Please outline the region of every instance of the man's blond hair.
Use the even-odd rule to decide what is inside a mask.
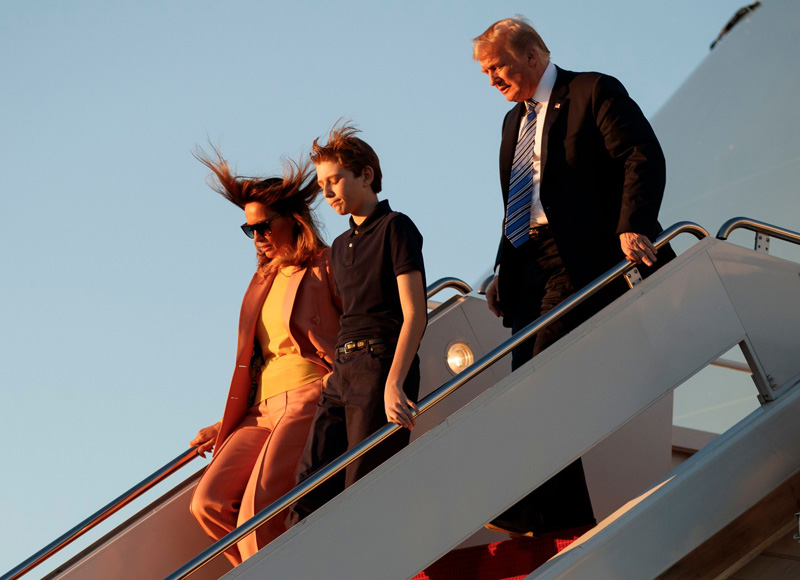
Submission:
[[[489,54],[508,53],[521,60],[526,57],[530,49],[534,49],[543,61],[549,60],[550,52],[541,37],[524,16],[516,15],[516,17],[504,19],[494,23],[484,32],[473,40],[473,59],[478,60]]]

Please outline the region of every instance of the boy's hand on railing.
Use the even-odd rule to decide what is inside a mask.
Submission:
[[[190,442],[190,446],[197,446],[196,453],[205,458],[205,453],[213,449],[215,443],[221,427],[221,421],[199,430],[195,438]]]
[[[396,385],[391,385],[387,382],[384,393],[385,410],[388,422],[397,424],[410,430],[414,427],[416,423],[413,412],[418,410],[416,404],[407,397],[400,386]]]

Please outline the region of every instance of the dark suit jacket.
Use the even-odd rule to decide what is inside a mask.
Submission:
[[[609,76],[597,73],[578,73],[557,69],[557,76],[545,117],[541,147],[541,170],[540,197],[559,253],[576,289],[581,288],[624,258],[619,241],[619,233],[632,232],[646,234],[653,242],[661,230],[657,217],[665,185],[666,173],[663,153],[651,126],[619,81]],[[500,175],[504,206],[508,196],[510,176],[519,125],[525,106],[519,102],[504,118],[500,156]],[[503,300],[504,290],[513,286],[516,270],[513,266],[515,248],[502,236],[496,264],[500,264],[500,299],[507,318],[514,306]],[[669,247],[659,250],[657,266],[661,266],[675,255]]]

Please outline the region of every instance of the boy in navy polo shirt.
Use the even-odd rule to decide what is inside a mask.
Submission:
[[[378,201],[382,177],[378,156],[368,144],[355,136],[358,130],[345,124],[334,128],[324,146],[315,139],[311,159],[317,170],[318,182],[328,203],[340,215],[350,215],[350,229],[333,240],[331,264],[337,292],[344,304],[336,360],[322,395],[298,474],[298,483],[369,436],[389,421],[405,427],[292,506],[289,523],[296,523],[408,444],[415,423],[416,401],[419,389],[419,360],[416,353],[427,323],[424,265],[422,255],[422,236],[408,216],[391,210],[387,201]]]

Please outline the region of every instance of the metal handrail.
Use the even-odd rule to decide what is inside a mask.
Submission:
[[[492,273],[481,282],[477,291],[478,295],[485,295],[488,289],[488,287],[495,277],[495,273]]]
[[[141,495],[193,460],[198,456],[196,451],[197,447],[193,447],[184,452],[105,506],[90,516],[2,576],[0,580],[15,580],[35,567],[124,507]]]
[[[427,306],[428,310],[435,310],[444,303],[432,300],[430,298],[439,292],[445,289],[457,289],[463,296],[473,291],[470,285],[465,282],[457,278],[451,277],[446,277],[438,280],[428,286],[426,290]]]
[[[719,229],[716,238],[722,240],[727,240],[728,236],[736,229],[746,229],[758,233],[764,233],[785,241],[800,245],[800,233],[746,217],[736,217],[725,222]]]
[[[247,521],[219,540],[163,580],[182,580],[313,490],[401,428],[398,424],[388,424],[332,462],[316,472],[310,477]],[[454,392],[460,387],[506,355],[523,342],[570,311],[603,288],[635,265],[624,260],[579,291],[505,341],[478,360],[469,367],[445,383],[419,403],[419,416]],[[699,239],[709,236],[705,228],[690,222],[679,222],[663,232],[654,244],[658,249],[680,234],[689,232]]]
[[[465,282],[457,278],[451,277],[445,277],[434,282],[427,287],[426,294],[426,298],[430,299],[433,296],[443,290],[449,288],[458,290],[463,296],[473,291],[472,290],[471,286]]]

